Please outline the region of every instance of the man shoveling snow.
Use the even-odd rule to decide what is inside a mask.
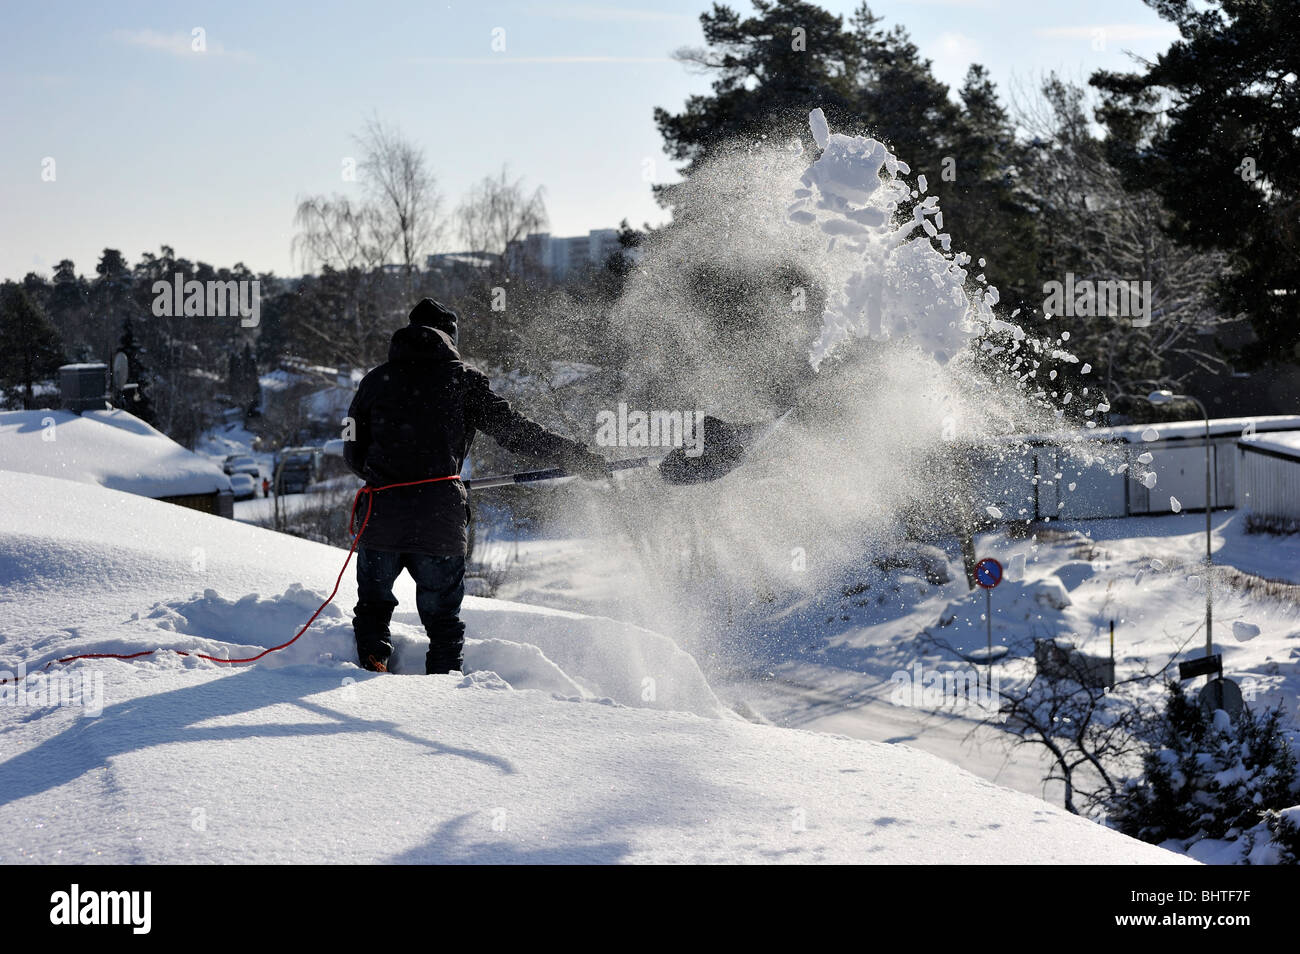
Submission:
[[[369,372],[361,382],[348,412],[354,427],[343,448],[347,465],[372,488],[388,488],[364,495],[368,516],[356,549],[358,596],[353,622],[359,662],[368,670],[384,672],[393,649],[388,625],[396,605],[393,583],[404,568],[415,581],[417,610],[431,642],[425,662],[428,675],[461,670],[464,628],[458,616],[463,598],[468,512],[467,491],[458,477],[476,431],[482,430],[509,451],[553,462],[588,481],[610,477],[610,467],[602,457],[522,416],[491,390],[487,377],[462,361],[455,343],[457,315],[428,297],[411,310],[408,326],[393,333],[388,361]]]

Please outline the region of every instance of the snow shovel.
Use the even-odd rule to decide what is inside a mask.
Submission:
[[[657,463],[659,473],[666,483],[677,485],[708,482],[724,476],[736,468],[751,453],[768,438],[789,414],[789,409],[774,421],[751,424],[732,425],[717,418],[706,415],[702,423],[703,437],[702,453],[690,456],[685,447],[676,447]],[[560,479],[573,476],[561,467],[511,474],[465,479],[466,487],[479,489]],[[613,472],[648,467],[656,463],[649,456],[620,461],[611,461],[609,465]]]

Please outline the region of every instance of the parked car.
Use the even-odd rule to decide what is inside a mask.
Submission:
[[[259,474],[259,468],[254,458],[247,455],[229,455],[224,459],[223,470],[228,476],[240,473],[248,474],[256,478]]]
[[[320,448],[311,447],[286,448],[281,454],[278,469],[278,480],[277,493],[286,494],[306,492],[310,484],[319,477]]]
[[[257,483],[253,475],[242,472],[237,472],[230,475],[230,482],[235,501],[255,498],[257,494]]]

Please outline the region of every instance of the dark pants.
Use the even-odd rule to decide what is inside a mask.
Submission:
[[[392,651],[389,626],[393,611],[398,604],[393,594],[393,584],[404,568],[416,582],[416,608],[430,640],[426,661],[426,673],[444,673],[463,668],[462,654],[465,626],[458,616],[464,594],[465,557],[393,552],[360,548],[356,552],[357,564],[358,602],[355,608],[354,626],[359,660],[364,664],[370,654],[385,664]]]

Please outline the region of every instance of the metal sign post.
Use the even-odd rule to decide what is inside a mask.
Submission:
[[[985,590],[986,600],[987,649],[987,657],[990,667],[993,661],[992,647],[991,608],[991,592],[1003,580],[1003,567],[995,558],[983,558],[975,565],[975,583]]]

